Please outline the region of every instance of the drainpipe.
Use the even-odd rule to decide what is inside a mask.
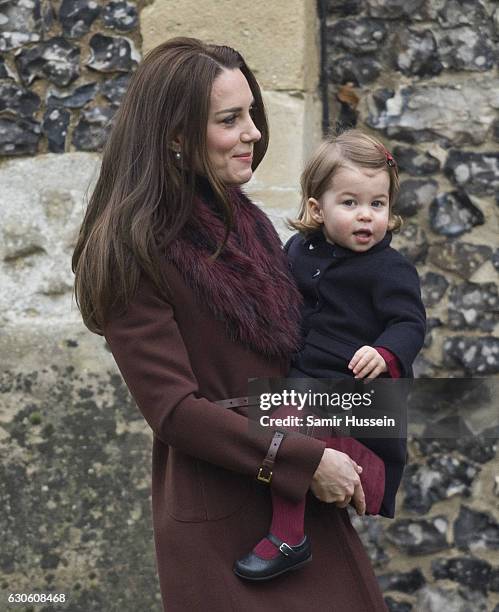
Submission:
[[[322,106],[322,130],[323,136],[327,135],[330,128],[329,121],[328,87],[327,78],[327,46],[326,42],[327,30],[326,18],[327,10],[327,0],[317,0],[317,10],[319,19],[320,35],[320,64],[319,85],[319,89]]]

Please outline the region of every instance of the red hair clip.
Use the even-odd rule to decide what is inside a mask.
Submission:
[[[386,155],[386,160],[387,164],[391,167],[395,167],[396,165],[396,163],[393,157],[389,151],[385,149],[384,148],[385,157]]]

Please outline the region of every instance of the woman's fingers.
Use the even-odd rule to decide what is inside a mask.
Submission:
[[[346,508],[350,503],[352,499],[352,497],[350,496],[346,496],[343,501],[336,502],[335,505],[340,508]]]
[[[366,507],[365,496],[361,483],[356,488],[355,486],[354,494],[352,498],[352,503],[358,515],[363,516],[366,511]]]
[[[329,503],[344,502],[345,498],[354,496],[355,489],[360,483],[359,471],[361,468],[344,453],[327,447],[312,480],[311,489],[315,496],[322,501]]]
[[[355,461],[351,460],[353,466],[355,470],[356,470],[358,474],[361,474],[363,470],[362,466],[358,465]]]

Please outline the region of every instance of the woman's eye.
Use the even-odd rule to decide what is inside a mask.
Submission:
[[[223,119],[223,123],[227,125],[233,125],[235,122],[237,116],[235,115],[231,115]]]

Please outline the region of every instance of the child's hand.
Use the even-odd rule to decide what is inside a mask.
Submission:
[[[382,373],[387,372],[387,366],[385,361],[375,348],[368,346],[364,346],[359,349],[356,352],[347,367],[352,370],[356,378],[364,378],[373,379],[377,377]]]

